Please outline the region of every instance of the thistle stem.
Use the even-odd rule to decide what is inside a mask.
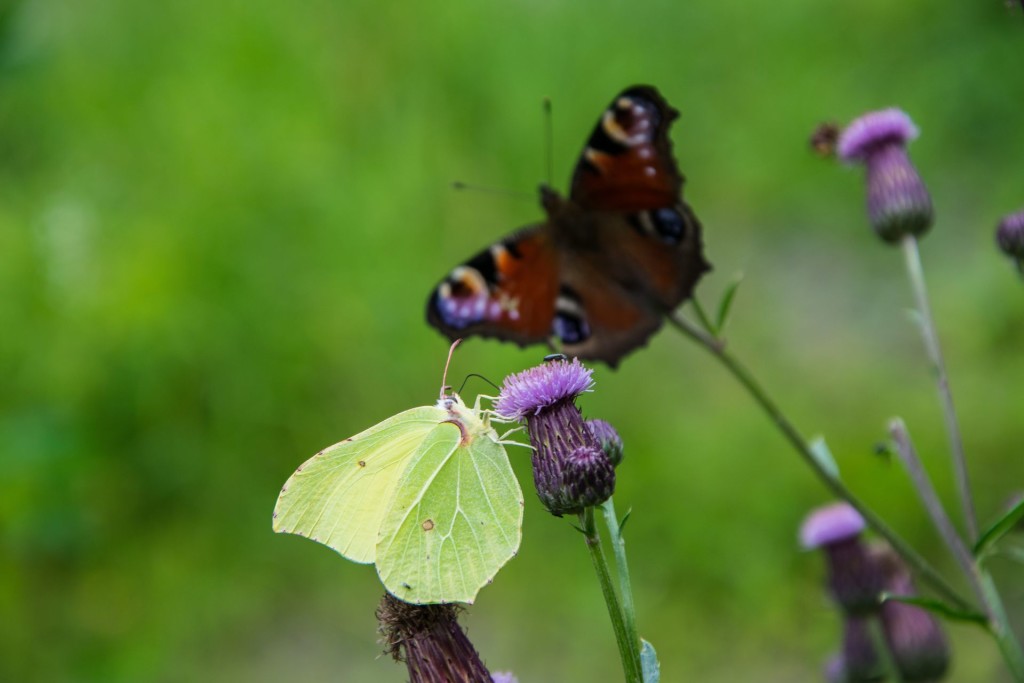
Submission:
[[[889,432],[894,441],[898,457],[908,473],[935,527],[963,572],[980,601],[985,602],[976,571],[977,569],[970,552],[956,531],[940,500],[928,475],[920,460],[904,423],[899,419],[894,419],[889,426]]]
[[[621,534],[621,530],[612,497],[609,497],[601,506],[602,511],[616,561],[616,571],[619,581],[619,590],[621,598],[625,629],[631,645],[638,658],[641,647],[637,625],[624,539]]]
[[[603,551],[601,539],[596,527],[594,511],[594,507],[587,507],[579,516],[581,527],[602,591],[612,625],[627,683],[642,683],[642,672],[638,646],[631,643],[626,627],[622,609],[614,588],[606,559]]]
[[[890,433],[896,445],[897,453],[911,478],[934,524],[946,543],[982,604],[987,620],[987,626],[995,639],[1016,681],[1024,681],[1024,652],[1009,623],[1001,597],[990,575],[973,556],[958,534],[941,503],[926,471],[921,463],[909,434],[902,420],[896,419],[890,425]]]
[[[920,327],[925,347],[934,372],[952,456],[955,477],[969,543],[974,544],[979,536],[962,439],[937,332],[932,316],[916,237],[909,234],[903,237],[901,243],[905,259],[906,268],[920,317]]]
[[[892,649],[889,644],[884,635],[881,622],[877,616],[872,616],[868,618],[868,630],[877,655],[881,661],[882,669],[885,674],[885,681],[890,679],[897,683],[903,683],[903,678],[899,669],[896,664]]]
[[[790,444],[795,449],[823,483],[838,497],[846,501],[862,515],[868,525],[888,541],[916,572],[939,593],[961,610],[973,611],[972,607],[930,564],[818,461],[806,441],[757,382],[749,371],[724,349],[724,345],[720,340],[710,337],[682,316],[672,312],[667,318],[675,327],[708,350],[741,384],[755,400]]]

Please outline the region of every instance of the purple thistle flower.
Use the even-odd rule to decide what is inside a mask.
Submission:
[[[614,467],[618,466],[624,457],[623,442],[617,431],[611,424],[603,420],[597,419],[586,420],[586,424],[600,444],[603,451]]]
[[[492,676],[493,683],[518,683],[518,678],[510,672],[494,672]]]
[[[1015,260],[1020,268],[1024,271],[1024,209],[1003,217],[998,226],[996,233],[996,240],[1000,250]]]
[[[906,113],[895,108],[869,113],[855,120],[843,131],[838,143],[838,154],[843,161],[864,163],[867,173],[867,207],[870,222],[878,235],[887,242],[897,243],[906,235],[920,236],[927,232],[933,221],[932,201],[928,191],[906,152],[906,144],[918,136],[918,130]]]
[[[882,604],[880,615],[884,634],[895,665],[899,669],[902,680],[908,683],[939,681],[949,668],[950,652],[948,642],[940,623],[929,611],[916,606],[892,600]],[[896,596],[912,596],[916,593],[911,574],[904,562],[887,544],[880,543],[871,547],[871,557],[880,569],[884,577],[886,591]]]
[[[575,357],[571,362],[563,360],[554,360],[505,378],[495,409],[496,413],[506,419],[520,421],[531,415],[537,415],[543,410],[566,400],[572,401],[580,394],[591,390],[593,383],[591,377],[592,371],[581,364]]]
[[[494,410],[505,419],[525,421],[533,451],[532,460],[534,480],[538,496],[549,512],[557,516],[580,512],[586,507],[598,504],[609,497],[614,488],[614,470],[594,433],[586,425],[575,403],[576,396],[592,387],[591,372],[575,359],[571,362],[564,360],[554,360],[506,378]]]
[[[449,604],[416,605],[404,602],[386,593],[376,612],[387,653],[397,661],[406,661],[411,683],[492,683],[493,678],[457,621],[459,607]]]
[[[801,544],[806,550],[820,548],[826,553],[828,576],[827,584],[834,598],[848,615],[859,615],[875,611],[879,605],[879,596],[883,589],[883,576],[859,538],[866,524],[860,514],[848,503],[839,502],[816,509],[806,517],[800,531]]]

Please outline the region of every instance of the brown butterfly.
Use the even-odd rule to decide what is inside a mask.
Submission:
[[[427,321],[452,340],[472,335],[497,338],[525,345],[559,339],[564,353],[586,359],[598,359],[614,367],[625,354],[640,346],[662,325],[663,317],[689,298],[697,281],[710,267],[703,256],[699,221],[680,195],[684,179],[677,167],[668,136],[669,127],[678,114],[652,86],[632,86],[618,94],[599,119],[573,172],[568,199],[542,184],[539,197],[548,220],[508,236],[457,267],[435,288],[427,303]]]

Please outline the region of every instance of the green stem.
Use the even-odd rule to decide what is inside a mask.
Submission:
[[[925,347],[934,371],[948,438],[950,445],[956,482],[969,543],[974,544],[978,538],[978,531],[962,439],[937,332],[931,311],[917,241],[913,235],[908,234],[901,240],[907,272],[921,318],[920,325]]]
[[[1017,683],[1024,683],[1024,652],[1020,641],[1013,632],[999,593],[988,571],[975,564],[989,614],[989,627],[1014,678]]]
[[[871,616],[866,618],[868,619],[868,630],[877,655],[880,661],[881,667],[885,675],[885,680],[891,680],[897,683],[903,683],[903,678],[897,665],[896,664],[892,649],[884,635],[881,622],[877,616]]]
[[[920,576],[945,598],[954,603],[962,611],[973,611],[973,607],[919,554],[819,462],[804,439],[753,377],[749,371],[727,352],[720,340],[712,339],[683,317],[673,313],[668,316],[669,321],[682,332],[703,346],[743,385],[787,440],[826,486],[838,497],[846,501],[862,515],[868,525],[888,541],[893,548],[915,569]]]
[[[919,458],[908,431],[903,421],[897,418],[890,422],[889,432],[895,444],[897,455],[908,473],[935,527],[981,602],[986,603],[974,559],[953,525],[940,500],[924,467]]]
[[[624,539],[622,538],[621,531],[613,500],[610,496],[601,506],[615,558],[621,598],[625,629],[636,658],[639,659],[641,646],[637,625]]]
[[[596,527],[593,507],[587,507],[579,516],[581,526],[592,561],[601,586],[602,592],[613,627],[627,683],[642,683],[642,670],[638,652],[630,644],[620,604],[614,588],[601,543],[601,539]]]

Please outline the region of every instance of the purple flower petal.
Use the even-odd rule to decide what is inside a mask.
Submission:
[[[839,157],[846,162],[861,161],[875,149],[888,144],[904,145],[918,136],[919,131],[907,114],[900,109],[892,108],[866,114],[853,121],[842,133],[839,140],[837,150]]]
[[[825,546],[857,536],[865,527],[864,519],[852,506],[845,502],[839,502],[821,507],[811,512],[805,519],[800,531],[800,542],[802,547],[807,550]]]
[[[564,400],[571,400],[592,387],[591,370],[583,366],[576,358],[572,362],[562,361],[547,362],[519,373],[506,377],[494,411],[503,418],[513,420],[521,420],[530,415],[535,415],[544,409]]]

